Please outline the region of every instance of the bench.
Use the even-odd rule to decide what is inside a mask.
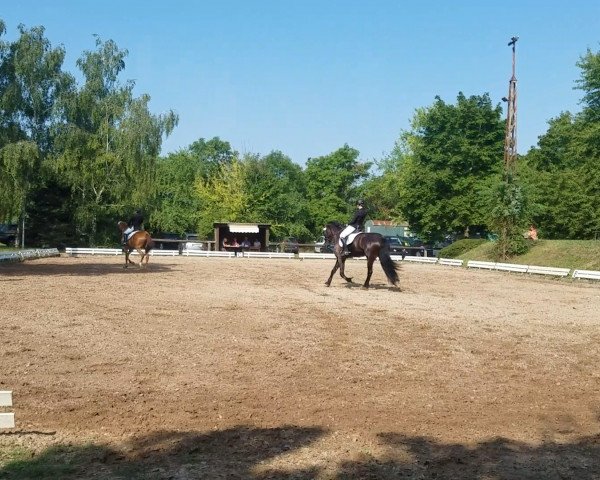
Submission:
[[[8,413],[2,412],[0,415],[0,428],[14,428],[15,424],[14,413]],[[12,407],[12,391],[0,391],[0,407]]]
[[[584,270],[575,270],[573,273],[573,278],[584,279],[596,280],[600,280],[600,271]]]

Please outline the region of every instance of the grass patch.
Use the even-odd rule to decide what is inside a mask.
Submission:
[[[508,263],[577,269],[594,270],[600,270],[600,241],[588,240],[540,240],[533,243],[531,249],[525,254],[508,259]],[[494,243],[486,241],[485,243],[478,245],[457,257],[466,261],[472,260],[485,261],[498,261],[494,254]]]
[[[458,258],[462,255],[471,250],[487,242],[485,239],[461,239],[442,249],[439,253],[439,257],[448,258]]]

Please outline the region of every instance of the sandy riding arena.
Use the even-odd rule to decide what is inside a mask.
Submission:
[[[381,267],[376,263],[370,291],[360,289],[366,275],[365,262],[348,261],[347,272],[357,283],[348,285],[336,274],[330,288],[323,286],[333,265],[328,260],[213,259],[152,257],[147,269],[122,269],[123,257],[48,258],[0,267],[0,390],[13,390],[17,429],[0,432],[0,478],[39,478],[33,472],[44,472],[45,478],[144,479],[400,479],[600,479],[600,286],[596,284],[430,265],[404,264],[400,273],[400,290],[387,285]]]

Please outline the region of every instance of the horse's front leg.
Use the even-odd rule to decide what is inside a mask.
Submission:
[[[125,263],[124,268],[126,268],[128,267],[128,263],[130,263],[129,256],[129,250],[127,249],[125,249]]]
[[[339,259],[336,258],[336,262],[327,281],[325,283],[326,286],[330,286],[330,284],[335,273],[339,267]]]
[[[345,275],[345,265],[346,257],[342,257],[344,258],[338,259],[338,261],[340,264],[340,276],[345,280],[350,283],[352,282],[352,278]]]

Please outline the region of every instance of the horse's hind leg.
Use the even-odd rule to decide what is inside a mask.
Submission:
[[[374,257],[368,256],[367,259],[367,276],[362,288],[364,289],[368,289],[371,276],[372,276],[373,270]]]
[[[149,250],[144,250],[144,257],[145,263],[144,261],[144,266],[147,266],[149,259]]]
[[[136,250],[139,255],[140,255],[140,259],[139,266],[140,268],[143,267],[143,262],[145,254],[141,249],[137,248]]]

